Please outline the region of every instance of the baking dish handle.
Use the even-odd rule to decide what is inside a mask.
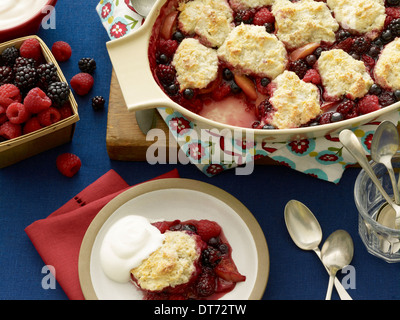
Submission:
[[[107,42],[107,49],[120,86],[127,107],[129,111],[134,111],[159,107],[165,107],[172,106],[172,102],[165,94],[155,81],[150,69],[148,54],[149,30],[144,25],[136,31],[122,38]]]

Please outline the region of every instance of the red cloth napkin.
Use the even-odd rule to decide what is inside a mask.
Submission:
[[[69,299],[76,300],[83,300],[84,296],[80,287],[78,271],[78,260],[81,243],[88,227],[93,219],[102,208],[111,200],[116,196],[131,187],[113,170],[111,170],[105,174],[45,219],[34,222],[25,229],[25,231],[46,265],[55,267],[55,277],[59,284],[63,289]],[[167,178],[179,178],[178,171],[175,169],[151,180]]]

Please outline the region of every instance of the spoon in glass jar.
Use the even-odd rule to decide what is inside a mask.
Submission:
[[[377,128],[374,134],[371,145],[371,159],[377,163],[383,164],[387,168],[392,185],[395,203],[400,205],[400,196],[398,187],[392,164],[391,162],[393,157],[397,152],[399,147],[399,134],[396,126],[392,122],[388,121],[383,121]]]
[[[387,202],[393,209],[393,213],[395,214],[394,223],[393,229],[400,229],[400,206],[393,202],[392,198],[389,196],[382,186],[374,172],[365,154],[362,146],[356,135],[352,131],[348,129],[343,129],[339,135],[339,139],[342,144],[357,161],[364,170],[368,175]]]

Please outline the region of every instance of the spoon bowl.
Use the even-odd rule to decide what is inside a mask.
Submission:
[[[400,205],[400,197],[398,185],[395,176],[392,164],[392,158],[397,152],[399,148],[399,136],[397,128],[392,122],[388,121],[383,121],[377,128],[374,134],[371,145],[371,157],[374,162],[383,164],[387,168],[391,181],[394,195],[395,203]]]
[[[391,197],[387,193],[380,183],[369,162],[365,154],[362,146],[356,135],[350,129],[346,129],[341,131],[339,135],[339,139],[342,144],[357,161],[367,174],[390,206],[392,207],[395,214],[395,225],[392,227],[395,229],[400,229],[400,206],[394,203]]]
[[[321,253],[319,247],[319,245],[322,239],[322,230],[318,221],[309,208],[302,203],[296,200],[291,200],[285,205],[284,217],[287,228],[290,235],[295,244],[302,250],[313,250],[321,261]],[[334,277],[334,283],[341,300],[353,300],[336,277]]]
[[[137,13],[143,17],[147,17],[150,12],[156,1],[157,0],[131,0],[131,4]]]
[[[322,261],[329,271],[330,275],[328,287],[326,296],[326,300],[330,300],[333,288],[333,284],[337,271],[350,264],[353,257],[354,251],[354,247],[352,239],[350,235],[346,231],[342,230],[337,230],[330,235],[327,239],[322,247],[321,252],[321,257]]]

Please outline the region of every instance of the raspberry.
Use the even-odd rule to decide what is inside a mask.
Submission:
[[[24,100],[24,104],[27,110],[31,113],[38,113],[49,108],[52,104],[51,100],[40,88],[36,87],[36,88],[30,90]]]
[[[24,125],[23,130],[23,134],[27,134],[38,130],[42,128],[43,128],[39,121],[37,117],[30,117],[32,118],[28,119]]]
[[[70,59],[70,58],[72,54],[72,50],[70,46],[67,42],[62,41],[58,41],[54,43],[51,50],[55,58],[58,62],[64,62]]]
[[[196,291],[199,297],[206,297],[211,295],[215,293],[216,285],[216,277],[214,273],[212,270],[204,269],[206,270],[202,272],[198,278],[196,285]]]
[[[217,101],[219,101],[226,97],[231,91],[231,88],[229,84],[228,83],[224,83],[220,85],[218,89],[213,91],[212,94],[212,98]]]
[[[16,102],[21,102],[22,98],[20,90],[15,85],[9,84],[5,84],[1,86],[0,87],[0,106],[7,108],[11,103]]]
[[[31,58],[39,62],[42,58],[42,52],[40,43],[37,39],[31,38],[26,40],[22,43],[22,44],[20,48],[20,55],[23,57],[27,58]]]
[[[322,114],[319,119],[319,124],[326,124],[331,123],[331,119],[332,115],[334,112],[327,112],[323,114]]]
[[[58,108],[59,111],[61,115],[61,118],[64,119],[69,117],[72,116],[73,113],[71,107],[69,103],[67,103],[62,106],[63,107]]]
[[[6,114],[10,122],[16,124],[21,124],[25,122],[29,119],[30,115],[30,113],[24,105],[20,103],[16,102],[9,105],[6,111]]]
[[[386,15],[394,19],[400,18],[400,8],[398,7],[386,7],[385,10]]]
[[[86,73],[79,73],[73,77],[70,82],[72,89],[79,95],[86,95],[92,88],[94,83],[94,79],[90,74]]]
[[[216,222],[208,220],[199,220],[197,226],[196,225],[197,230],[197,234],[201,237],[204,242],[208,242],[211,238],[219,236],[221,232],[221,228]]]
[[[160,54],[165,54],[167,57],[171,59],[173,56],[178,47],[179,44],[178,41],[169,39],[167,40],[161,39],[159,45],[159,50]]]
[[[20,124],[15,124],[9,121],[7,121],[0,126],[0,136],[6,139],[13,139],[18,137],[22,135],[22,129]]]
[[[78,65],[79,69],[83,72],[86,73],[93,74],[97,66],[95,60],[91,58],[83,58],[79,60]]]
[[[68,177],[72,177],[80,170],[81,166],[81,162],[80,158],[76,155],[71,153],[64,153],[60,155],[59,155],[56,160],[56,164],[57,168],[61,174]]]
[[[175,70],[173,66],[171,66],[160,64],[159,66],[158,64],[157,70],[156,72],[159,80],[165,85],[167,85],[173,83],[175,79]]]
[[[354,41],[355,40],[350,37],[349,37],[335,45],[333,48],[334,49],[341,49],[347,52],[350,52],[351,49]]]
[[[379,98],[375,95],[366,95],[359,101],[357,106],[360,114],[366,114],[377,110],[380,109],[379,100]]]
[[[303,78],[303,81],[308,82],[310,82],[316,85],[321,84],[321,79],[319,74],[317,70],[315,69],[308,69],[306,73]]]
[[[267,23],[273,23],[275,22],[275,18],[271,12],[266,8],[261,8],[260,10],[255,13],[253,20],[253,24],[261,26]]]
[[[37,116],[38,119],[40,124],[43,126],[48,126],[53,124],[61,120],[61,115],[57,108],[51,107],[47,109],[40,112]]]

